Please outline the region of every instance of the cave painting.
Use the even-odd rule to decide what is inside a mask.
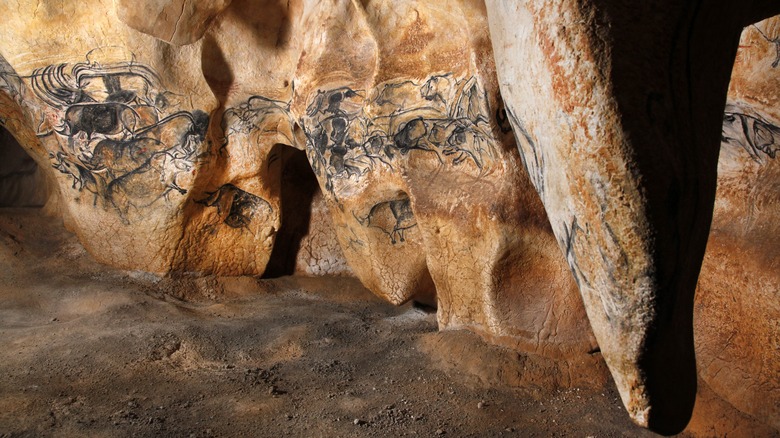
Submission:
[[[733,105],[727,105],[722,130],[722,142],[743,148],[754,161],[761,162],[776,158],[777,153],[780,149],[780,127],[765,119],[751,108],[743,109]]]
[[[231,184],[225,184],[213,192],[207,193],[209,197],[195,201],[206,206],[216,208],[219,216],[224,224],[233,228],[247,228],[255,215],[268,215],[272,209],[268,202],[257,196],[242,190]]]
[[[381,230],[388,235],[392,244],[405,242],[404,234],[406,230],[418,226],[411,208],[409,198],[402,198],[397,200],[384,202],[374,205],[366,217],[360,218],[356,218],[361,225],[371,227],[375,227]]]
[[[99,199],[107,206],[113,207],[124,223],[129,224],[129,215],[136,210],[149,207],[176,194],[183,195],[188,192],[177,183],[182,174],[192,173],[208,128],[209,116],[202,111],[180,111],[175,102],[176,96],[162,88],[157,74],[148,67],[132,60],[104,65],[96,61],[91,61],[88,53],[86,62],[51,65],[34,70],[29,78],[33,92],[46,105],[38,126],[37,137],[56,136],[57,148],[49,152],[53,167],[73,180],[71,189],[92,193],[92,205],[97,205]]]
[[[326,179],[325,188],[332,192],[332,178],[360,177],[377,165],[393,167],[397,157],[417,151],[431,153],[442,164],[458,165],[468,160],[481,170],[485,156],[491,156],[489,115],[484,113],[480,88],[475,77],[457,80],[450,74],[432,76],[423,83],[409,81],[382,85],[371,91],[371,97],[366,97],[367,91],[345,88],[319,92],[307,110],[304,122],[309,157],[316,174]],[[376,114],[372,117],[365,113],[366,108],[373,108]]]
[[[0,29],[0,120],[56,178],[61,214],[90,252],[107,264],[165,274],[262,275],[284,226],[298,210],[285,205],[283,179],[293,148],[304,151],[330,215],[324,229],[354,273],[374,293],[396,304],[413,299],[436,301],[440,329],[468,329],[497,344],[567,360],[599,360],[592,352],[601,352],[633,421],[661,433],[679,433],[690,419],[696,393],[694,305],[704,334],[696,344],[707,361],[720,334],[706,324],[720,313],[709,305],[722,299],[723,277],[711,272],[720,248],[739,244],[773,262],[777,255],[750,240],[774,233],[773,195],[758,180],[774,180],[780,143],[780,114],[758,96],[780,88],[776,78],[780,53],[777,18],[748,26],[739,42],[742,27],[779,11],[708,3],[706,14],[686,4],[621,5],[615,2],[525,1],[322,2],[303,0],[270,5],[215,1],[182,11],[179,23],[166,20],[174,2],[156,1],[148,20],[123,1],[84,10],[68,5],[20,18],[27,26]],[[750,403],[777,379],[759,367],[752,392],[732,393],[714,378],[711,359],[698,377],[737,409],[777,424],[777,411]],[[44,39],[29,29],[58,27],[66,18],[74,23],[67,32],[95,29],[74,45]],[[731,225],[720,219],[742,201],[734,187],[751,187],[748,219]],[[773,329],[736,320],[728,327],[772,336]],[[755,348],[752,362],[772,363],[773,353]],[[701,297],[693,301],[702,261]],[[730,64],[738,52],[735,73],[729,90]],[[773,319],[777,310],[769,305],[760,310]],[[750,282],[771,298],[772,289]],[[771,284],[771,274],[761,274],[762,285]],[[636,22],[634,13],[657,19]],[[711,222],[714,237],[705,257]]]

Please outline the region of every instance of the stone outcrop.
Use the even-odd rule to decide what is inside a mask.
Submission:
[[[558,256],[551,256],[555,243],[535,192],[524,174],[499,98],[484,9],[472,2],[420,2],[414,3],[374,2],[363,8],[344,0],[333,5],[319,2],[303,15],[304,27],[320,30],[306,35],[294,82],[296,87],[291,109],[304,133],[308,157],[332,212],[338,236],[351,267],[368,288],[398,305],[416,295],[437,293],[440,328],[469,328],[496,340],[551,354],[585,353],[594,348],[577,299],[575,286]]]
[[[711,230],[697,290],[694,315],[697,362],[700,379],[718,395],[742,412],[780,430],[780,300],[780,204],[780,114],[780,16],[746,27],[743,32],[731,79],[723,122],[721,147],[718,165],[718,185]]]
[[[567,1],[487,2],[502,92],[527,170],[542,198],[560,246],[577,280],[594,333],[629,413],[637,423],[666,434],[683,430],[693,409],[696,387],[692,318],[694,292],[708,236],[716,187],[719,135],[727,87],[742,25],[748,24],[749,6],[719,1],[696,6],[671,1],[640,5],[611,1],[576,2]]]
[[[20,4],[18,9],[38,12],[22,15],[8,3],[1,6],[3,15],[18,17],[0,30],[4,92],[16,105],[2,107],[9,128],[35,159],[48,161],[46,168],[54,169],[62,214],[68,226],[100,261],[120,267],[158,272],[170,271],[186,219],[184,212],[185,202],[203,176],[199,172],[211,141],[208,137],[210,115],[218,106],[201,72],[199,49],[192,46],[172,47],[128,27],[116,18],[112,1],[95,2],[86,8],[76,3],[62,5],[49,2]],[[69,32],[69,38],[53,37],[46,29]],[[41,56],[43,47],[51,55]]]
[[[710,3],[700,9],[673,2],[642,5],[615,2],[434,0],[420,1],[153,1],[93,0],[88,7],[22,1],[18,8],[0,4],[0,14],[16,18],[0,29],[0,120],[49,178],[50,204],[98,261],[122,268],[166,275],[354,275],[374,293],[397,305],[412,299],[437,305],[439,329],[469,329],[496,344],[586,366],[604,359],[635,422],[664,434],[680,431],[691,416],[698,378],[737,410],[778,427],[777,396],[777,230],[777,154],[780,140],[780,41],[777,18],[748,27],[739,43],[741,27],[774,7],[757,2],[752,9]],[[52,38],[48,28],[67,33],[68,38]],[[735,277],[744,291],[734,296]]]
[[[115,0],[116,11],[118,18],[132,28],[175,45],[190,44],[200,39],[211,25],[214,18],[228,7],[232,0],[201,0],[197,1],[177,0],[144,0],[140,1],[126,0]]]

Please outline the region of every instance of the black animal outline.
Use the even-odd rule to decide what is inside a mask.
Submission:
[[[776,52],[776,59],[772,62],[771,67],[776,69],[780,64],[780,35],[776,36],[773,38],[771,37],[755,23],[751,26],[754,27],[764,39],[766,39],[769,43],[774,44]]]
[[[505,110],[511,125],[514,129],[515,137],[517,146],[520,151],[520,157],[527,173],[541,198],[544,199],[546,189],[545,176],[545,165],[544,154],[539,151],[537,145],[525,126],[513,112],[507,107]],[[528,158],[534,160],[529,163]]]
[[[493,131],[490,123],[487,96],[475,76],[457,80],[451,73],[433,75],[421,82],[409,80],[381,84],[370,93],[345,87],[317,91],[306,111],[306,115],[301,122],[304,129],[307,154],[315,174],[323,180],[325,190],[336,196],[333,184],[336,179],[360,178],[379,164],[393,169],[395,159],[417,151],[435,154],[441,166],[447,163],[456,166],[470,161],[480,172],[484,171],[485,158],[496,158],[493,142]],[[380,116],[369,116],[365,108],[382,108]]]
[[[351,129],[357,129],[365,133],[367,129],[367,118],[362,113],[364,94],[347,87],[340,87],[332,90],[319,90],[306,112],[312,123],[301,122],[306,140],[307,156],[315,174],[325,178],[325,189],[333,193],[333,180],[337,178],[347,178],[365,174],[371,167],[357,158],[362,158],[363,144],[358,143],[350,134]],[[361,101],[349,103],[349,99],[361,98]],[[355,108],[343,109],[342,105],[351,105]]]
[[[566,222],[562,222],[563,230],[559,243],[560,247],[565,248],[565,254],[567,262],[573,275],[579,289],[581,290],[583,281],[587,287],[592,288],[591,284],[589,280],[584,274],[580,268],[575,249],[576,242],[580,233],[587,231],[578,224],[576,216],[571,219],[570,226]]]
[[[42,116],[38,131],[38,137],[56,135],[58,148],[49,154],[55,168],[74,179],[71,188],[78,191],[87,190],[96,195],[92,205],[97,205],[97,198],[105,200],[104,206],[115,209],[123,223],[129,223],[128,214],[131,208],[139,209],[149,206],[158,200],[170,201],[171,193],[186,194],[179,181],[184,173],[190,172],[205,155],[198,152],[205,141],[210,119],[204,111],[176,111],[171,99],[176,95],[162,87],[160,78],[151,68],[136,61],[134,55],[127,61],[106,64],[90,61],[91,50],[86,62],[54,64],[36,69],[28,76],[34,93],[49,111],[57,115],[59,123],[46,130],[46,118]],[[134,85],[135,89],[122,88],[125,82]]]
[[[169,194],[174,191],[184,196],[188,191],[180,186],[177,179],[181,173],[185,173],[191,170],[193,165],[189,156],[169,151],[156,152],[139,167],[125,174],[110,181],[106,187],[105,196],[108,201],[117,211],[123,224],[129,224],[129,212],[131,208],[137,210],[150,206],[161,199],[169,201]],[[146,174],[152,172],[157,177],[150,177]]]
[[[276,114],[286,118],[292,127],[292,117],[290,111],[290,103],[272,99],[258,95],[253,95],[236,106],[226,109],[222,116],[221,126],[223,133],[223,139],[219,152],[223,153],[226,149],[232,136],[238,134],[249,134],[253,132],[271,132],[283,135],[289,145],[295,145],[294,140],[285,133],[278,130],[276,124],[270,129],[266,129],[265,124],[268,119]]]
[[[210,192],[206,192],[207,197],[194,201],[205,206],[216,208],[218,217],[226,216],[221,221],[226,225],[235,229],[248,229],[249,225],[256,214],[263,210],[267,210],[269,215],[274,211],[270,203],[264,199],[256,195],[243,190],[232,184],[228,183]]]
[[[749,154],[752,160],[761,164],[765,159],[762,155],[775,159],[780,148],[780,127],[775,125],[758,115],[750,115],[730,105],[724,115],[721,139],[722,143],[734,145],[741,147]]]
[[[8,96],[20,106],[22,106],[23,102],[24,84],[23,86],[22,78],[18,75],[10,64],[0,55],[0,91]]]
[[[76,159],[72,159],[67,155],[62,152],[58,152],[55,154],[50,152],[49,157],[53,162],[52,167],[58,170],[59,172],[71,177],[73,180],[71,188],[75,189],[79,191],[86,190],[94,194],[93,202],[93,206],[97,205],[98,195],[103,191],[99,184],[103,181],[95,177],[93,173],[85,164]]]
[[[393,245],[399,242],[405,242],[405,234],[407,230],[417,226],[417,222],[411,207],[409,197],[381,202],[374,205],[365,217],[359,217],[353,211],[353,215],[360,224],[365,227],[375,228],[388,235]]]

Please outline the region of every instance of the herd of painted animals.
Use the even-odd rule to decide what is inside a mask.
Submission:
[[[22,0],[0,4],[0,122],[38,164],[53,188],[47,204],[100,263],[163,275],[185,272],[218,276],[262,275],[286,238],[288,224],[309,213],[308,229],[325,237],[301,241],[294,270],[300,274],[354,275],[376,295],[398,305],[413,299],[436,304],[439,330],[468,329],[495,344],[564,360],[600,351],[629,415],[639,425],[662,434],[680,433],[689,421],[700,381],[738,410],[780,431],[780,240],[780,18],[776,1],[638,2],[611,0],[453,0],[397,1],[91,0],[87,3]],[[302,150],[320,186],[321,215],[282,196],[296,183],[284,171]]]

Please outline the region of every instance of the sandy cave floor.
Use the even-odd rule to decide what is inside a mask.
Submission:
[[[547,362],[485,344],[467,332],[436,333],[435,314],[409,304],[397,308],[376,298],[352,278],[204,278],[160,279],[150,275],[116,270],[96,263],[58,221],[44,217],[36,210],[2,210],[0,218],[0,437],[35,436],[316,436],[335,437],[388,436],[595,436],[652,436],[631,423],[612,385],[561,389],[544,377]],[[505,381],[524,382],[511,388]]]

